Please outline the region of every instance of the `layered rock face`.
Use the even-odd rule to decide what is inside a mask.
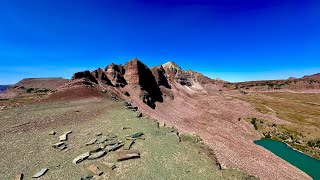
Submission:
[[[199,73],[189,70],[185,71],[181,69],[178,65],[173,62],[169,62],[159,66],[154,67],[150,69],[138,59],[134,58],[126,63],[124,66],[120,65],[113,64],[113,63],[107,66],[103,69],[99,68],[91,72],[87,71],[79,72],[75,73],[72,77],[72,82],[80,79],[87,84],[91,84],[96,87],[100,89],[104,89],[109,86],[121,89],[122,88],[128,88],[133,89],[138,93],[141,100],[146,104],[152,108],[155,108],[157,102],[163,102],[163,95],[172,94],[167,92],[172,88],[170,84],[174,84],[177,83],[184,86],[192,86],[196,83],[207,83],[212,80]]]

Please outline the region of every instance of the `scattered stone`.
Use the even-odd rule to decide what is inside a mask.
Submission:
[[[55,131],[51,131],[50,133],[49,131],[49,135],[55,135],[57,133]]]
[[[63,150],[62,148],[63,152],[66,152],[70,150],[70,148],[65,147]]]
[[[135,142],[135,139],[129,139],[125,140],[123,149],[125,150],[129,150],[134,142]]]
[[[93,164],[87,167],[87,169],[91,171],[94,175],[98,175],[99,176],[103,174],[103,172],[95,165]]]
[[[44,175],[48,170],[48,168],[44,168],[42,169],[38,172],[31,177],[33,178],[38,178]]]
[[[93,139],[87,143],[86,142],[86,146],[94,144],[97,140],[97,138]]]
[[[158,122],[158,127],[165,127],[165,122],[161,121],[162,122]]]
[[[67,145],[63,142],[60,142],[53,144],[52,147],[60,150],[63,150],[67,148]]]
[[[66,141],[67,139],[67,134],[62,134],[64,135],[59,136],[60,141]]]
[[[138,133],[135,133],[129,136],[129,137],[133,138],[137,138],[143,135],[145,133],[141,132],[136,132]]]
[[[52,146],[53,148],[57,148],[65,144],[63,143],[65,142],[57,142],[59,143],[52,144]]]
[[[138,111],[135,113],[135,116],[139,118],[142,117],[142,113]]]
[[[123,127],[120,129],[125,130],[126,129],[130,129],[130,127]]]
[[[76,164],[81,162],[86,159],[91,155],[89,154],[91,153],[88,152],[84,153],[80,155],[73,160],[73,164],[74,162]]]
[[[91,175],[86,175],[80,178],[82,179],[79,180],[89,180],[93,179],[93,176]]]
[[[124,145],[123,143],[117,143],[119,144],[115,144],[111,146],[108,146],[105,148],[107,152],[114,151],[118,149]]]
[[[122,161],[131,159],[140,158],[140,154],[139,151],[135,150],[129,150],[125,151],[121,151],[117,152],[117,161]]]
[[[88,160],[90,160],[97,159],[102,157],[106,154],[108,153],[105,151],[100,151],[95,153],[90,154],[90,157],[89,155]]]
[[[23,176],[25,176],[21,173],[17,174],[16,174],[14,178],[14,180],[23,180]]]
[[[97,136],[101,136],[103,134],[100,132],[95,135]]]

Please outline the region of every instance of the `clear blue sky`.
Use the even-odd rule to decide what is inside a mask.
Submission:
[[[183,68],[199,71],[212,78],[218,77],[230,81],[237,81],[287,78],[291,76],[299,77],[304,75],[320,72],[320,1],[316,0],[164,0],[160,1],[146,0],[44,0],[0,0],[0,84],[10,84],[27,77],[62,77],[69,78],[74,72],[87,69],[92,70],[100,67],[104,67],[111,62],[124,63],[133,57],[137,57],[149,66],[161,64],[169,60],[173,60]]]

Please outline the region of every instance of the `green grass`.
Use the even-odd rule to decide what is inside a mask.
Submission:
[[[57,125],[43,129],[35,129],[31,131],[14,133],[8,134],[0,138],[0,162],[1,166],[0,171],[0,179],[12,179],[15,174],[19,172],[23,173],[28,180],[34,173],[47,166],[49,170],[41,179],[78,179],[82,176],[89,173],[85,168],[94,162],[104,173],[105,179],[245,179],[248,175],[236,170],[219,170],[219,168],[205,152],[194,143],[194,139],[187,136],[186,141],[179,141],[179,137],[173,133],[169,133],[173,128],[158,128],[156,122],[146,118],[139,118],[135,117],[133,112],[123,108],[123,102],[95,101],[91,102],[77,102],[61,104],[49,104],[41,106],[32,105],[21,111],[17,109],[25,119],[22,118],[10,119],[18,122],[9,122],[10,116],[6,118],[0,117],[0,123],[4,122],[2,128],[10,127],[14,124],[24,123],[31,120],[42,121],[48,118],[59,117],[69,111],[81,109],[85,110],[92,106],[107,106],[106,110],[87,121],[81,121],[81,123],[72,123],[62,126]],[[97,160],[87,160],[78,164],[73,164],[72,161],[75,157],[95,147],[95,145],[85,147],[85,143],[90,141],[99,131],[104,135],[111,133],[116,134],[119,140],[124,140],[124,136],[139,132],[143,132],[146,140],[138,140],[133,144],[132,149],[139,150],[142,158],[120,162],[116,162],[115,156],[115,152],[108,153],[106,156]],[[64,132],[70,130],[74,131],[69,136],[67,143],[70,148],[68,152],[62,152],[51,147],[51,144],[58,142],[58,136]],[[103,162],[108,162],[115,163],[118,167],[112,171]],[[58,134],[54,136],[47,135],[51,130],[55,130]],[[122,127],[131,127],[123,131]],[[53,167],[59,163],[61,167]]]

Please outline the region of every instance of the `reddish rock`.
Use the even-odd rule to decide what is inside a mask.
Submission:
[[[90,80],[90,81],[95,83],[97,84],[98,82],[96,78],[89,72],[91,71],[86,70],[88,71],[79,72],[75,73],[72,77],[72,80],[86,78],[84,79]]]
[[[122,65],[115,65],[113,62],[112,64],[108,65],[104,70],[107,77],[110,80],[112,85],[118,87],[124,87],[127,83],[123,75],[125,70],[124,69]]]
[[[103,70],[100,68],[98,68],[98,69],[91,72],[91,75],[95,78],[96,78],[98,82],[101,82],[108,85],[112,85],[111,81],[109,80],[104,71],[105,70]]]

